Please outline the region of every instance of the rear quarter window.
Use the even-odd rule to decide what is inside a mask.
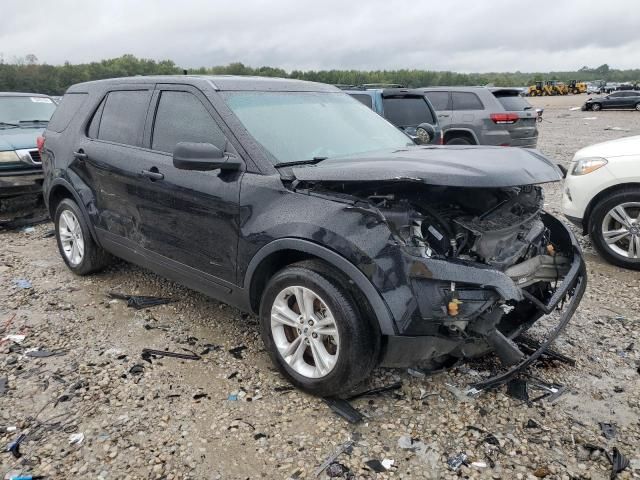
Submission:
[[[452,106],[453,110],[483,110],[484,108],[483,104],[475,93],[467,92],[452,92]]]
[[[48,124],[48,129],[60,133],[66,129],[75,115],[79,110],[87,99],[88,95],[87,93],[68,93],[63,96],[61,101],[54,112]]]
[[[370,95],[362,94],[348,94],[351,96],[355,99],[359,101],[361,103],[370,108],[374,108],[373,107],[372,97]]]

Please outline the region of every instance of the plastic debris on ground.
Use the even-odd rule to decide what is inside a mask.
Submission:
[[[603,422],[599,422],[599,424],[602,434],[605,438],[609,440],[615,438],[617,434],[617,430],[615,424]]]
[[[229,394],[227,398],[228,401],[237,401],[238,399],[238,395],[236,394]]]
[[[455,471],[459,470],[461,466],[467,464],[467,455],[462,452],[447,459],[447,465],[450,470]]]
[[[26,434],[22,434],[17,437],[17,439],[12,442],[7,446],[6,451],[12,454],[14,458],[18,459],[22,457],[22,453],[20,451],[20,446],[22,442],[26,439]]]
[[[402,386],[402,382],[398,381],[386,386],[374,388],[361,392],[355,394],[349,397],[348,400],[353,400],[365,396],[377,395],[378,394],[396,390],[400,389]]]
[[[228,351],[234,358],[242,360],[243,358],[242,352],[248,348],[244,345],[240,345],[229,350]]]
[[[342,464],[338,462],[334,462],[329,465],[325,471],[327,477],[331,478],[335,478],[356,479],[355,475],[351,472],[349,468]]]
[[[143,309],[155,306],[171,303],[175,301],[174,299],[162,297],[129,295],[123,294],[116,292],[108,292],[108,297],[115,299],[124,300],[127,302],[127,306],[136,309]]]
[[[168,357],[172,357],[187,360],[200,360],[201,357],[193,353],[193,352],[189,354],[159,350],[151,349],[147,348],[143,348],[142,353],[142,358],[148,361],[150,356]]]
[[[338,457],[344,453],[346,453],[350,455],[352,451],[355,444],[355,441],[352,439],[343,443],[326,458],[314,472],[314,477],[318,477],[330,465],[335,462]]]
[[[13,334],[5,336],[2,340],[5,341],[10,341],[16,343],[22,343],[26,337],[26,335],[14,334]]]
[[[612,479],[616,478],[617,474],[629,467],[630,463],[629,459],[623,454],[615,447],[614,447],[611,454],[606,452],[607,457],[611,463],[612,469],[610,477]]]
[[[376,459],[372,459],[365,462],[365,465],[372,470],[377,473],[381,473],[384,472],[388,470],[389,469],[385,467],[384,463]],[[393,464],[393,461],[391,461],[391,464]]]
[[[37,358],[44,358],[59,355],[64,355],[64,352],[60,351],[55,352],[47,350],[40,350],[36,348],[37,349],[31,349],[24,351],[25,355],[30,357]]]
[[[74,433],[76,434],[71,434],[69,437],[69,444],[72,445],[81,445],[85,438],[84,433]]]
[[[332,411],[344,418],[351,423],[358,423],[362,421],[363,417],[361,413],[351,405],[348,401],[341,399],[326,398],[322,400],[329,406]]]
[[[14,279],[13,282],[18,288],[23,289],[30,289],[32,288],[32,284],[29,280],[25,279]]]

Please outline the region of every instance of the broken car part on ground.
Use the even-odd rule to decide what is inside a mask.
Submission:
[[[478,390],[504,383],[540,356],[572,317],[586,286],[584,262],[575,238],[561,222],[543,210],[542,185],[563,178],[554,163],[536,151],[486,147],[422,147],[414,144],[409,137],[335,87],[301,81],[261,78],[180,76],[115,79],[75,85],[64,95],[61,106],[77,109],[67,129],[47,128],[43,155],[45,201],[55,221],[59,251],[67,266],[77,274],[88,274],[108,265],[111,253],[242,309],[259,314],[266,349],[283,374],[295,385],[316,395],[335,396],[348,393],[378,365],[441,368],[460,358],[475,358],[495,351],[504,367],[498,375],[475,385]],[[163,133],[165,122],[189,114],[220,138],[196,138],[186,121]],[[113,131],[79,126],[99,123],[101,116],[118,119],[140,133],[137,141],[114,125]],[[530,329],[541,347],[526,355],[513,340]],[[144,121],[156,107],[153,141],[144,134]],[[211,116],[209,110],[225,120],[223,130]],[[112,140],[126,138],[130,143],[115,147]],[[124,84],[140,89],[122,91]]]

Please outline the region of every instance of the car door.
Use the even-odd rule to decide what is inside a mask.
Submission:
[[[625,92],[614,92],[604,98],[603,105],[604,107],[613,109],[618,108],[623,108],[625,105]]]
[[[140,180],[140,165],[149,154],[142,146],[146,119],[154,85],[134,84],[136,85],[122,85],[107,91],[93,115],[85,133],[74,147],[74,159],[69,169],[82,178],[92,191],[92,204],[88,205],[88,210],[93,219],[99,236],[109,235],[135,242],[142,242],[139,228],[140,220],[134,193]]]
[[[235,284],[235,271],[239,224],[239,198],[240,172],[202,171],[189,171],[176,168],[173,164],[173,153],[175,145],[179,142],[211,143],[231,155],[237,155],[223,133],[220,120],[207,98],[195,86],[168,84],[156,86],[148,116],[145,143],[148,153],[139,166],[140,172],[149,172],[137,185],[134,194],[139,216],[141,235],[147,248],[162,256],[170,267],[188,275],[198,271]]]
[[[452,113],[451,108],[450,92],[438,90],[439,91],[426,91],[425,95],[429,100],[437,114],[439,124],[444,132],[449,128],[451,122],[451,117]]]
[[[475,135],[479,138],[478,132],[476,132],[476,129],[482,128],[482,114],[484,107],[479,97],[474,92],[463,92],[453,91],[451,95],[452,111],[451,127],[455,128],[459,128],[473,131]]]

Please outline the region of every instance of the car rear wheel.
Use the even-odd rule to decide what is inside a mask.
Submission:
[[[57,207],[55,215],[55,229],[57,242],[60,253],[68,268],[78,275],[85,275],[100,270],[109,264],[112,257],[94,242],[84,217],[77,204],[72,199],[63,199]]]
[[[472,143],[469,139],[462,137],[454,137],[448,140],[447,139],[446,145],[472,145]]]
[[[601,105],[598,103],[594,103],[593,105],[592,103],[591,110],[593,111],[597,111],[601,110]]]
[[[612,194],[597,204],[592,213],[589,225],[590,235],[595,247],[602,256],[612,264],[626,268],[640,270],[640,191],[627,190]]]
[[[350,390],[367,377],[377,362],[377,340],[374,332],[366,320],[362,318],[352,297],[333,277],[330,281],[319,269],[314,269],[310,262],[303,262],[288,267],[275,274],[268,283],[263,294],[260,307],[260,321],[263,340],[272,359],[284,376],[301,389],[318,396],[335,396]]]

